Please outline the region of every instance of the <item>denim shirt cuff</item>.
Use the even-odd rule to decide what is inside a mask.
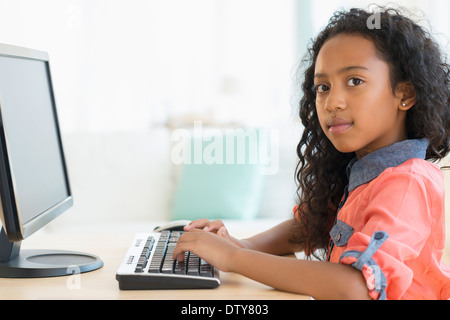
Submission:
[[[386,284],[387,286],[386,278],[378,265],[372,258],[373,255],[389,236],[387,232],[383,231],[377,231],[372,236],[370,243],[364,252],[356,251],[345,251],[340,258],[339,263],[348,264],[362,272],[369,290],[369,294],[373,299],[384,300],[386,299]]]

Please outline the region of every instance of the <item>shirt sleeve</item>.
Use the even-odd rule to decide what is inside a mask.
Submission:
[[[399,299],[412,283],[413,271],[408,263],[419,255],[431,231],[431,215],[430,211],[431,201],[423,177],[407,172],[391,172],[379,176],[369,196],[367,206],[361,214],[365,225],[360,232],[356,232],[350,237],[346,249],[340,258],[340,263],[351,265],[361,271],[366,281],[371,297],[375,299],[381,298],[394,299]]]

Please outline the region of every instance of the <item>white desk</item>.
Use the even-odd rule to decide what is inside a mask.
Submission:
[[[199,290],[165,290],[123,291],[119,290],[118,283],[115,279],[115,274],[135,234],[128,227],[118,233],[119,228],[108,233],[104,231],[95,233],[89,230],[85,230],[81,233],[69,232],[65,234],[51,233],[39,233],[22,242],[22,249],[58,249],[89,252],[102,258],[104,265],[101,269],[91,272],[72,276],[36,279],[0,279],[0,300],[45,299],[118,299],[125,300],[129,299],[190,300],[237,300],[241,299],[258,300],[287,300],[308,299],[310,297],[279,291],[234,273],[227,273],[221,272],[221,284],[217,289]],[[244,232],[244,228],[232,233],[240,238],[248,235],[248,231]],[[444,253],[444,261],[450,266],[450,251],[448,247]],[[253,223],[252,230],[263,231],[261,225]],[[149,230],[148,226],[135,232]]]
[[[156,290],[134,291],[121,291],[115,278],[115,274],[135,234],[127,232],[123,233],[85,233],[51,234],[42,233],[34,235],[22,243],[22,249],[58,249],[89,252],[102,258],[104,265],[101,269],[91,272],[72,276],[36,279],[0,279],[0,300],[15,299],[145,299],[162,299],[166,300],[177,299],[194,300],[198,299],[205,300],[264,299],[268,300],[279,299],[285,300],[292,299],[309,299],[309,297],[279,291],[234,273],[227,273],[221,272],[221,284],[217,289],[199,290]]]

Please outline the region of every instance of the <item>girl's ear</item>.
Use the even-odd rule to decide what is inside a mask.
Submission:
[[[403,111],[407,111],[408,110],[415,105],[416,101],[416,92],[414,86],[411,82],[407,81],[409,82],[402,82],[398,84],[397,84],[395,92],[396,96],[400,99],[399,105],[399,109]]]

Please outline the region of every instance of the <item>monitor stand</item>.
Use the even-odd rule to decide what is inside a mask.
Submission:
[[[21,242],[10,242],[3,228],[0,234],[0,278],[34,278],[47,277],[64,276],[92,271],[97,269],[103,266],[103,262],[99,257],[90,254],[77,252],[56,250],[20,250]]]

